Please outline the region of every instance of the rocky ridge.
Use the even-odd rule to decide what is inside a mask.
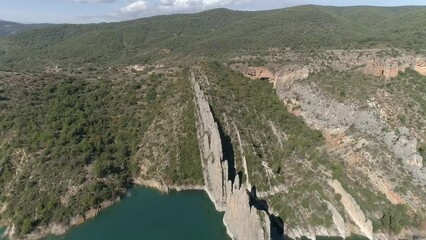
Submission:
[[[421,211],[425,203],[417,200],[424,198],[425,188],[420,186],[426,184],[425,171],[422,157],[418,151],[419,143],[425,141],[424,135],[416,133],[416,129],[409,129],[404,126],[394,128],[381,118],[379,104],[369,101],[369,108],[365,109],[356,103],[340,102],[325,96],[315,83],[302,83],[298,80],[307,78],[303,67],[299,70],[282,73],[276,77],[274,85],[278,95],[295,114],[302,116],[308,125],[323,132],[328,142],[330,151],[336,154],[347,162],[349,166],[365,176],[376,190],[386,196],[388,200],[394,204],[408,203],[414,211]],[[344,190],[335,180],[332,184],[333,188],[342,195],[342,202],[348,214],[366,236],[371,239],[373,235],[371,223],[351,195]],[[417,66],[413,64],[409,66],[390,60],[378,61],[384,64],[385,70],[377,71],[373,69],[378,66],[373,63],[365,67],[363,73],[382,76],[386,79],[394,76],[406,68]],[[390,179],[398,173],[404,175],[412,175],[420,185],[418,192],[401,193],[397,190],[399,185]],[[376,150],[372,151],[373,145],[377,149],[381,149],[386,154],[377,154]],[[399,166],[397,159],[401,160],[403,167]],[[408,169],[409,173],[402,170]],[[388,166],[383,169],[383,165]]]
[[[423,159],[419,151],[419,146],[425,142],[424,129],[391,121],[389,114],[391,107],[386,101],[386,94],[379,88],[379,96],[369,99],[364,104],[357,101],[343,101],[335,99],[325,93],[315,80],[315,74],[323,70],[343,72],[358,72],[383,78],[383,81],[389,81],[408,69],[415,70],[419,75],[424,75],[425,58],[396,50],[390,53],[382,50],[363,50],[347,51],[335,50],[326,52],[322,58],[315,56],[303,56],[304,65],[299,58],[303,58],[294,53],[287,53],[282,56],[276,53],[261,59],[268,64],[260,68],[274,74],[273,78],[269,78],[280,98],[294,115],[301,116],[310,127],[321,131],[326,139],[326,149],[330,155],[343,160],[348,178],[360,185],[361,188],[370,189],[381,194],[393,205],[406,204],[412,212],[422,215],[425,207],[424,199],[426,195],[426,170]],[[329,179],[328,183],[341,198],[340,202],[344,210],[345,214],[331,204],[327,204],[333,215],[333,223],[336,229],[321,229],[313,227],[298,227],[286,230],[286,234],[293,238],[308,237],[315,240],[315,236],[347,236],[355,231],[371,239],[393,239],[399,237],[374,230],[371,221],[378,213],[364,203],[365,199],[348,190],[348,184],[342,184],[336,179]],[[251,66],[243,61],[251,61],[249,58],[240,58],[231,65],[233,69],[241,72],[249,78],[264,80],[261,75],[250,73]],[[408,229],[399,234],[408,238],[426,235],[426,231],[419,229]]]
[[[233,58],[230,67],[233,69],[241,72],[246,76],[253,79],[259,79],[268,80],[274,83],[281,81],[290,81],[307,78],[310,74],[324,70],[348,71],[355,70],[363,72],[361,73],[377,76],[382,76],[387,79],[397,76],[399,72],[404,72],[407,68],[415,70],[422,75],[426,75],[426,57],[422,55],[418,55],[397,49],[376,49],[342,50],[328,50],[321,53],[313,55],[297,53],[290,50],[282,51],[271,49],[266,56],[262,57],[258,56],[246,56]],[[265,66],[252,67],[250,63],[253,59],[260,60],[265,63]]]
[[[239,174],[233,179],[229,179],[227,175],[229,167],[235,167],[230,165],[227,159],[223,159],[223,151],[218,126],[216,122],[207,99],[197,81],[197,78],[193,71],[191,78],[197,104],[197,113],[199,120],[198,127],[200,147],[204,172],[205,187],[208,194],[215,205],[217,210],[225,212],[224,221],[230,236],[234,239],[251,239],[255,240],[271,238],[271,227],[270,216],[266,211],[258,210],[255,206],[256,196],[245,182],[241,182]],[[279,239],[283,236],[274,236],[274,239]]]

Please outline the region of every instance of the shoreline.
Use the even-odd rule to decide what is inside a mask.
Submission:
[[[57,236],[63,235],[67,233],[71,228],[78,226],[95,217],[102,211],[112,206],[123,199],[122,197],[118,197],[115,199],[106,201],[100,204],[100,207],[91,209],[84,214],[84,216],[81,215],[71,218],[69,224],[50,223],[48,226],[40,227],[36,228],[32,233],[26,235],[25,240],[38,240],[46,237],[50,235]],[[173,191],[181,192],[182,191],[202,191],[207,192],[205,186],[199,185],[169,185],[163,184],[157,181],[153,180],[133,179],[134,186],[139,186],[153,189],[162,193],[167,194]],[[5,228],[5,231],[0,237],[6,237],[10,240],[15,240],[9,236],[14,234],[14,226],[0,225],[0,228]]]
[[[159,181],[153,180],[134,179],[133,183],[138,186],[146,187],[149,188],[154,189],[162,193],[168,193],[171,191],[175,191],[179,192],[184,191],[189,191],[193,190],[200,191],[206,191],[205,186],[203,185],[168,185],[160,183]]]

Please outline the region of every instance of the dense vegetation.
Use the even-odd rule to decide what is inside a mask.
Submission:
[[[229,136],[232,140],[228,147],[233,148],[237,169],[241,170],[241,154],[244,154],[247,161],[250,182],[261,192],[284,183],[288,187],[285,193],[277,193],[268,198],[268,202],[288,226],[320,226],[331,227],[332,221],[327,203],[318,198],[331,202],[335,206],[340,206],[341,196],[328,188],[326,180],[330,177],[338,180],[357,202],[372,222],[375,231],[398,233],[404,228],[415,224],[414,217],[408,214],[407,205],[393,205],[382,192],[375,191],[371,184],[363,180],[364,175],[354,171],[342,158],[324,150],[324,138],[321,133],[306,126],[303,120],[286,111],[282,103],[277,97],[271,85],[264,81],[254,81],[246,78],[238,73],[230,71],[220,63],[212,63],[203,67],[211,84],[205,84],[211,100],[211,104],[225,136]],[[403,101],[393,98],[402,109],[408,109],[413,112],[406,119],[412,124],[422,124],[424,92],[414,89],[422,89],[423,78],[413,71],[408,71],[397,78],[386,81],[383,78],[368,76],[355,72],[337,72],[329,71],[315,74],[303,81],[309,84],[313,81],[332,97],[341,101],[353,101],[369,99],[374,97],[378,89],[388,90],[396,96],[404,96],[410,93]],[[411,108],[404,105],[409,102],[413,102]],[[406,173],[400,173],[401,178],[407,176]],[[239,137],[242,141],[242,151],[240,148]],[[402,185],[409,187],[405,181]],[[378,149],[373,152],[383,151]]]
[[[141,165],[153,165],[143,179],[154,179],[169,185],[196,184],[204,184],[197,140],[193,97],[187,74],[179,72],[167,75],[161,74],[146,75],[142,73],[120,72],[115,69],[101,70],[92,66],[90,71],[72,70],[75,74],[39,74],[35,75],[0,72],[0,135],[2,139],[0,143],[0,190],[0,205],[7,204],[7,209],[1,220],[11,219],[16,228],[18,234],[26,234],[38,226],[43,226],[53,222],[67,224],[73,216],[84,215],[89,209],[98,208],[103,202],[119,198],[132,185],[134,177],[139,177]]]
[[[136,175],[141,175],[143,179],[153,179],[161,183],[168,185],[203,185],[203,179],[197,135],[195,109],[192,90],[187,72],[177,74],[170,78],[166,78],[156,75],[152,77],[153,81],[146,90],[148,96],[151,102],[151,111],[144,114],[143,119],[152,119],[140,143],[141,149],[133,159],[134,163],[142,166]]]
[[[394,205],[367,180],[339,156],[327,151],[322,133],[306,126],[302,118],[289,113],[301,107],[286,109],[270,84],[265,81],[253,81],[217,62],[206,63],[203,58],[216,59],[269,52],[271,48],[288,49],[305,54],[322,56],[320,52],[329,49],[395,47],[418,53],[425,53],[426,36],[424,30],[426,8],[418,7],[385,8],[373,7],[352,7],[346,8],[311,6],[301,7],[259,12],[242,12],[219,9],[201,13],[154,17],[119,23],[51,26],[0,38],[0,70],[11,70],[20,72],[0,72],[0,190],[0,207],[8,205],[0,220],[11,220],[20,236],[53,222],[67,224],[71,219],[120,196],[132,185],[133,180],[154,180],[166,185],[203,185],[203,177],[198,146],[194,98],[189,79],[189,70],[182,67],[196,63],[203,66],[191,69],[201,75],[205,74],[208,80],[200,80],[219,126],[225,159],[235,164],[237,170],[244,180],[249,179],[261,194],[274,189],[282,189],[275,194],[265,195],[269,205],[285,222],[286,227],[332,226],[332,217],[328,204],[332,203],[346,220],[340,196],[326,183],[330,179],[337,179],[372,221],[375,231],[399,233],[403,228],[414,225],[417,212],[409,215],[408,205]],[[426,109],[426,78],[409,70],[397,77],[385,81],[382,77],[367,76],[355,71],[320,71],[301,81],[302,85],[314,83],[328,96],[341,102],[359,101],[367,108],[366,100],[374,98],[380,103],[391,105],[395,111],[388,114],[390,126],[411,125],[424,132]],[[415,189],[408,173],[400,172],[393,183],[402,192]],[[142,72],[126,69],[125,64],[163,63],[181,67],[166,69],[152,65]],[[264,66],[267,60],[254,57],[248,65]],[[426,144],[419,143],[418,150],[426,160]],[[387,152],[372,143],[373,153]],[[247,161],[248,175],[243,172],[243,155]],[[42,73],[28,74],[23,72],[38,72],[44,69],[55,74]],[[383,169],[391,167],[383,163]]]
[[[195,56],[203,56],[219,58],[234,53],[243,53],[248,54],[272,48],[291,48],[297,51],[320,51],[325,49],[391,47],[403,48],[424,53],[426,35],[423,30],[426,13],[426,9],[419,7],[384,8],[378,7],[342,7],[300,6],[286,9],[258,12],[242,12],[219,9],[196,14],[184,14],[168,16],[161,16],[118,23],[87,25],[61,25],[22,33],[6,39],[11,46],[7,50],[0,48],[0,60],[2,69],[30,68],[39,69],[41,64],[60,65],[75,63],[96,62],[109,65],[150,62],[161,59],[165,61],[175,59],[188,60]]]
[[[116,198],[131,184],[129,158],[137,149],[137,143],[140,137],[140,122],[137,118],[136,88],[124,85],[115,89],[110,81],[95,82],[61,76],[42,76],[35,82],[30,82],[26,89],[13,89],[6,87],[5,93],[11,99],[1,106],[7,107],[3,112],[0,125],[2,133],[8,133],[10,141],[1,147],[2,159],[0,163],[0,187],[7,190],[0,193],[2,198],[13,199],[9,204],[6,214],[13,219],[18,232],[24,234],[29,232],[33,225],[47,224],[51,221],[62,222],[67,221],[73,216],[83,213],[104,201]],[[76,194],[67,196],[71,187],[78,189]],[[126,91],[126,95],[116,94],[121,91]]]
[[[209,92],[212,99],[214,109],[221,113],[225,113],[234,119],[242,129],[243,135],[247,134],[251,135],[251,139],[256,154],[247,162],[250,164],[259,164],[263,159],[267,159],[270,163],[274,172],[280,173],[282,167],[283,159],[295,159],[307,156],[316,157],[320,154],[314,149],[324,144],[324,140],[322,134],[318,131],[313,130],[304,124],[303,119],[288,112],[283,104],[276,95],[271,85],[262,81],[251,81],[240,74],[227,69],[219,63],[212,63],[205,69],[214,85]],[[273,149],[263,147],[262,145],[271,141],[271,138],[276,138],[269,124],[272,123],[276,124],[278,128],[286,134],[286,144],[279,148]],[[257,136],[254,132],[259,131],[268,136]],[[261,165],[250,169],[262,169]],[[268,153],[264,151],[277,151]],[[216,116],[221,120],[222,116]],[[259,184],[264,181],[258,180]],[[248,150],[246,154],[251,154]]]
[[[3,36],[7,36],[15,34],[21,32],[33,29],[46,27],[50,25],[46,24],[22,24],[8,21],[0,20],[0,37]]]
[[[248,177],[259,192],[268,191],[273,186],[279,186],[283,184],[290,187],[287,192],[273,195],[268,199],[271,206],[289,226],[301,226],[309,224],[329,227],[332,223],[331,217],[327,212],[327,205],[316,197],[317,194],[326,198],[322,185],[326,184],[319,176],[319,164],[335,165],[326,153],[320,149],[324,142],[324,138],[321,133],[306,126],[302,118],[289,113],[274,91],[271,84],[264,81],[253,81],[236,72],[231,71],[219,63],[214,62],[204,66],[204,70],[208,76],[210,84],[206,84],[207,92],[211,100],[211,104],[226,138],[230,137],[231,141],[227,147],[232,149],[233,157],[236,162],[237,170],[242,171],[242,154],[244,154],[247,164],[249,176],[244,176],[243,181]],[[241,139],[241,150],[238,135]],[[303,216],[308,216],[302,221]]]

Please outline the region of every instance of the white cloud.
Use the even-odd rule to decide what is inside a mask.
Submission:
[[[194,9],[194,10],[207,8],[214,7],[223,7],[244,2],[247,2],[251,0],[161,0],[159,5],[157,6],[160,8],[187,9]]]
[[[149,5],[148,2],[147,2],[143,0],[139,0],[139,1],[134,2],[120,9],[120,12],[124,14],[126,14],[131,13],[131,14],[143,12],[143,11],[147,10]]]
[[[167,14],[183,12],[195,12],[203,10],[207,10],[212,8],[221,7],[228,7],[237,6],[243,3],[252,2],[255,0],[164,0],[156,1],[156,3],[151,3],[146,0],[138,0],[127,5],[115,12],[108,16],[119,19],[129,19],[139,17],[143,17],[162,14]]]
[[[70,2],[79,3],[112,3],[117,1],[115,0],[69,0]]]

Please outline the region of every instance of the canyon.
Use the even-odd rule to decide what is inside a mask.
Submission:
[[[238,240],[352,238],[389,240],[404,239],[413,240],[424,239],[426,234],[426,54],[423,29],[426,7],[328,7],[309,5],[268,11],[248,12],[217,9],[200,13],[152,17],[114,23],[42,26],[0,38],[0,222],[12,239],[39,239],[51,234],[60,234],[97,216],[99,212],[124,199],[139,185],[160,190],[158,194],[197,189],[205,191],[231,238]]]

